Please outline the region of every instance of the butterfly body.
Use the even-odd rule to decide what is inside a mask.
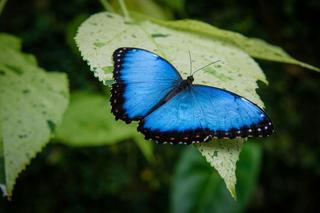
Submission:
[[[149,110],[149,111],[145,116],[145,117],[147,116],[169,101],[179,93],[184,90],[191,87],[193,80],[194,82],[193,76],[188,76],[188,78],[179,82],[177,86],[172,89],[168,94],[153,107]]]
[[[161,143],[186,144],[207,141],[211,138],[224,138],[247,137],[259,136],[262,137],[270,135],[273,131],[273,127],[271,121],[261,108],[248,100],[240,96],[229,91],[213,87],[203,85],[193,84],[194,79],[192,75],[183,80],[175,68],[167,61],[161,57],[153,53],[146,50],[134,48],[119,48],[113,53],[114,67],[113,73],[115,82],[112,86],[112,94],[111,99],[112,111],[116,118],[123,120],[128,123],[132,121],[139,121],[138,131],[144,134],[146,139],[151,139]]]

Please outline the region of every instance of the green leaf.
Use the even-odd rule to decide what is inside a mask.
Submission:
[[[239,201],[237,205],[242,209],[249,203],[253,193],[256,188],[256,186],[260,172],[262,157],[262,150],[261,146],[258,141],[252,140],[252,142],[245,143],[242,150],[240,155],[240,159],[237,165],[238,169],[237,170],[236,175],[239,180],[239,184],[237,184],[236,190],[239,195],[237,200]]]
[[[111,111],[107,98],[102,96],[84,92],[76,92],[71,94],[70,104],[66,112],[62,123],[57,130],[55,138],[68,145],[75,146],[82,146],[111,145],[129,138],[136,134],[136,129],[132,126],[127,125],[122,122],[116,122],[110,111]]]
[[[129,22],[119,15],[105,12],[94,15],[89,18],[80,26],[76,38],[76,42],[83,57],[88,63],[95,76],[104,83],[112,79],[112,71],[111,67],[113,67],[112,56],[113,51],[119,47],[139,47],[153,51],[161,55],[167,59],[179,70],[184,78],[189,74],[189,62],[188,51],[191,51],[193,63],[193,70],[216,60],[222,61],[213,66],[209,67],[202,72],[198,72],[195,78],[195,82],[227,89],[242,95],[261,106],[264,106],[255,91],[258,87],[256,81],[260,80],[267,83],[265,76],[260,68],[251,57],[241,50],[227,43],[209,38],[205,36],[187,32],[182,32],[154,24],[149,21],[140,22],[140,23]]]
[[[236,192],[235,188],[236,182],[236,175],[235,177],[236,169],[236,164],[238,160],[241,149],[243,143],[243,139],[237,139],[233,140],[227,141],[220,140],[222,141],[215,141],[211,143],[207,144],[201,144],[197,145],[197,147],[210,165],[215,168],[226,183],[227,188],[230,192],[233,198],[236,199]]]
[[[61,73],[48,73],[44,70],[38,67],[34,57],[20,52],[19,48],[21,47],[19,39],[4,34],[0,34],[0,47],[1,51],[0,58],[0,136],[0,181],[2,189],[11,196],[15,181],[19,174],[36,154],[44,147],[49,140],[56,127],[59,123],[66,108],[68,103],[68,84],[66,75]]]
[[[152,17],[160,19],[169,19],[173,16],[171,11],[165,9],[159,5],[154,1],[150,0],[131,0],[125,2],[128,9],[141,13],[145,14]],[[114,0],[110,2],[112,6],[116,11],[121,11],[119,7],[118,0]]]
[[[249,38],[242,35],[242,34],[226,30],[223,30],[216,27],[200,21],[192,20],[165,21],[164,21],[153,19],[152,22],[168,27],[189,32],[202,33],[200,34],[206,35],[215,39],[219,39],[223,41],[228,42],[238,47],[253,57],[266,60],[298,65],[308,69],[320,72],[320,69],[316,67],[297,60],[292,57],[281,48],[277,46],[268,43],[260,39],[254,38]]]
[[[262,107],[263,103],[255,91],[258,87],[257,80],[267,83],[266,79],[260,68],[250,56],[242,50],[232,44],[200,34],[178,30],[161,26],[146,20],[138,23],[126,20],[122,17],[118,15],[110,13],[100,13],[90,17],[80,26],[76,38],[76,42],[83,57],[88,63],[95,76],[106,85],[112,80],[112,69],[113,63],[111,58],[113,51],[119,47],[137,47],[147,49],[155,52],[167,59],[178,69],[184,78],[189,74],[189,61],[188,52],[191,52],[193,63],[193,70],[214,61],[220,60],[220,62],[197,73],[195,77],[195,83],[223,88],[239,94],[249,99]],[[212,148],[210,143],[202,145],[200,151],[205,155],[211,152]],[[232,158],[236,159],[239,153],[238,144],[229,143],[229,146],[236,146],[230,150],[237,150],[230,154]],[[226,179],[226,181],[233,181],[227,184],[231,190],[234,183],[235,177]],[[216,158],[207,158],[214,167]],[[224,170],[234,171],[235,165]],[[235,164],[236,161],[231,161]]]
[[[154,159],[153,149],[153,145],[152,142],[148,141],[147,142],[141,134],[140,134],[135,137],[135,142],[148,161],[153,161]]]
[[[166,6],[170,7],[171,9],[180,12],[178,13],[182,13],[186,10],[185,9],[186,0],[162,0]]]
[[[232,212],[242,212],[249,202],[256,184],[257,178],[259,173],[261,154],[261,148],[255,144],[247,143],[244,146],[240,156],[240,160],[237,165],[238,167],[237,171],[238,183],[237,188],[238,194],[238,198],[237,202],[232,199],[224,186],[223,180],[219,176],[217,172],[213,171],[209,165],[194,148],[188,148],[182,155],[177,167],[172,186],[171,195],[171,210],[173,213],[202,212],[213,212],[217,213]],[[219,156],[219,153],[215,155]]]
[[[135,125],[127,125],[123,122],[119,121],[115,121],[114,117],[111,111],[110,105],[106,97],[95,94],[83,92],[75,92],[71,95],[69,107],[66,112],[62,124],[57,128],[56,135],[56,139],[68,145],[77,147],[86,146],[110,145],[129,139],[134,139],[147,159],[152,160],[152,148],[150,142],[145,144],[141,142],[141,134],[137,133]]]
[[[18,38],[12,35],[4,33],[1,33],[0,35],[1,47],[11,48],[12,49],[16,50],[20,50],[22,45],[21,44],[21,40]]]

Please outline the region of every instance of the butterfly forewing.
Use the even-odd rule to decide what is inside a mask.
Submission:
[[[262,109],[250,101],[234,93],[221,89],[213,87],[201,85],[190,85],[173,95],[170,99],[163,102],[164,97],[176,90],[183,80],[174,67],[167,61],[161,57],[151,52],[145,50],[133,48],[120,48],[114,52],[114,76],[115,82],[112,87],[112,95],[111,99],[112,111],[115,115],[117,119],[121,119],[127,122],[134,120],[140,120],[138,130],[144,134],[147,139],[151,139],[161,143],[184,144],[207,141],[211,138],[259,137],[264,137],[270,135],[273,130],[273,126],[269,118]]]
[[[133,120],[138,120],[144,117],[150,110],[156,104],[182,80],[180,75],[172,65],[160,56],[145,50],[134,48],[119,48],[113,53],[114,67],[113,75],[115,82],[112,86],[112,94],[111,98],[112,110],[117,119],[121,119],[127,122],[131,122]]]

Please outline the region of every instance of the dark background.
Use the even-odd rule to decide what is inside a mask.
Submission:
[[[122,212],[126,211],[137,212],[161,212],[169,210],[170,182],[183,147],[155,146],[155,156],[157,160],[153,163],[147,162],[136,146],[129,142],[124,142],[110,147],[82,148],[73,148],[57,143],[51,143],[32,162],[17,180],[11,202],[1,199],[0,208],[14,212],[79,212],[94,211]],[[314,212],[319,208],[320,174],[320,110],[320,74],[292,65],[279,64],[258,60],[266,75],[269,82],[268,86],[261,84],[258,91],[267,108],[266,110],[274,122],[276,130],[275,135],[261,142],[263,156],[258,183],[246,212],[281,212]],[[320,0],[276,0],[262,1],[214,0],[182,1],[181,7],[173,7],[169,0],[157,0],[158,5],[174,18],[189,18],[201,20],[222,28],[239,32],[251,37],[257,37],[282,47],[296,58],[319,67],[320,48]],[[9,0],[0,18],[0,30],[20,37],[23,41],[23,50],[36,56],[41,66],[48,70],[57,70],[67,72],[72,90],[84,90],[102,93],[103,89],[101,85],[94,77],[74,46],[73,37],[79,23],[91,14],[104,10],[99,1],[79,0],[29,0],[25,1]]]

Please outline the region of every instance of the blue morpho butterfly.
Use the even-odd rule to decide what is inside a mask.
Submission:
[[[212,138],[261,137],[269,136],[273,131],[273,126],[271,121],[264,111],[255,104],[245,98],[226,90],[203,85],[193,84],[194,79],[192,75],[183,80],[177,70],[166,60],[158,55],[143,49],[133,48],[118,48],[113,54],[114,68],[113,75],[115,82],[112,86],[112,94],[111,98],[112,112],[115,116],[116,120],[120,119],[128,123],[132,121],[139,121],[138,131],[144,134],[146,139],[151,139],[159,143],[184,144],[197,143],[207,141]]]

